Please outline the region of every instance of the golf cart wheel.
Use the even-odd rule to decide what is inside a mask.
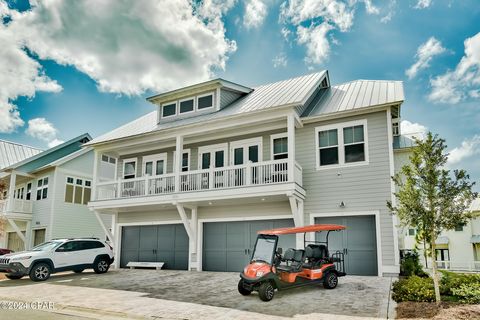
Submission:
[[[273,299],[275,290],[272,284],[268,281],[266,281],[261,284],[258,290],[259,296],[259,298],[263,301],[267,302],[272,300]]]
[[[83,269],[74,269],[73,271],[76,273],[81,273],[85,270]]]
[[[108,261],[106,257],[99,257],[94,263],[94,264],[93,268],[95,273],[99,274],[106,273],[108,270],[110,266],[110,262]]]
[[[31,280],[36,282],[40,281],[44,281],[48,279],[50,277],[51,273],[50,266],[46,263],[38,263],[33,266],[33,267],[30,272],[29,276]]]
[[[241,280],[238,283],[238,290],[241,295],[246,296],[247,296],[251,294],[251,290],[246,289],[243,284],[243,279],[239,279]]]
[[[16,280],[20,279],[25,275],[10,275],[6,274],[5,277],[11,280]]]
[[[337,286],[338,282],[338,277],[336,273],[334,272],[329,272],[325,277],[323,285],[324,285],[324,288],[329,289],[333,289]]]

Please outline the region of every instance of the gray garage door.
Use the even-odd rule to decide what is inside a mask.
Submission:
[[[238,272],[242,270],[249,262],[256,239],[259,230],[294,226],[292,219],[284,219],[280,220],[243,221],[233,222],[215,222],[203,224],[203,246],[202,269],[206,271],[229,271]],[[280,236],[279,243],[279,247],[285,248],[295,247],[295,235]]]
[[[122,228],[121,256],[120,265],[124,268],[129,261],[152,262],[164,262],[165,264],[163,268],[167,269],[184,270],[188,270],[188,249],[189,241],[188,236],[182,224],[170,225],[132,226]]]
[[[338,217],[316,218],[314,223],[327,224],[338,224],[346,226],[346,230],[339,232],[331,232],[329,238],[329,246],[330,254],[338,250],[343,251],[345,248],[345,266],[347,274],[354,275],[377,275],[377,259],[376,234],[375,217],[373,216],[358,216]],[[317,240],[324,240],[325,234],[317,235]]]

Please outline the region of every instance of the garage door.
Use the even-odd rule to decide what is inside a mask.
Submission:
[[[24,243],[17,233],[15,232],[8,232],[7,237],[7,248],[10,250],[17,252],[23,251],[24,249]],[[22,232],[25,237],[25,231],[22,231]]]
[[[314,223],[327,224],[339,224],[348,227],[345,231],[330,233],[329,240],[329,244],[330,254],[338,250],[345,252],[345,263],[346,273],[352,275],[377,275],[377,257],[375,217],[373,216],[359,216],[337,217],[316,218]],[[325,236],[317,234],[317,240],[323,241]]]
[[[121,256],[120,265],[124,268],[129,261],[152,262],[164,262],[165,264],[163,268],[167,269],[184,270],[188,270],[188,250],[189,240],[183,224],[175,224],[173,225],[130,226],[122,228]]]
[[[202,269],[206,271],[227,271],[238,272],[242,270],[249,262],[256,239],[257,235],[257,231],[266,229],[286,227],[294,227],[293,219],[283,219],[281,220],[243,221],[229,222],[215,222],[203,224],[203,246]],[[280,236],[279,247],[286,248],[295,247],[295,235]]]

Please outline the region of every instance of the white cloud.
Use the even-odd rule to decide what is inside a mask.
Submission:
[[[247,29],[252,28],[257,28],[262,25],[267,15],[267,6],[264,1],[260,0],[248,0],[245,5],[244,24]]]
[[[61,90],[61,86],[57,82],[52,80],[45,75],[41,65],[35,60],[28,56],[25,50],[23,40],[9,24],[0,23],[0,108],[0,132],[6,133],[10,133],[24,124],[17,107],[12,102],[21,96],[34,97],[36,91],[57,92]],[[5,17],[15,13],[10,11],[4,2],[0,2],[0,20]]]
[[[427,8],[432,4],[432,0],[418,0],[416,5],[413,7],[416,9],[423,9]]]
[[[300,26],[297,28],[298,44],[305,44],[307,48],[307,55],[305,59],[307,63],[318,64],[324,62],[329,55],[330,51],[330,47],[329,42],[327,37],[327,33],[334,27],[327,23],[323,23],[316,26],[306,27]]]
[[[274,68],[282,67],[286,67],[288,62],[286,55],[283,52],[281,53],[272,59],[273,64]]]
[[[36,118],[28,121],[28,126],[24,133],[30,136],[48,143],[48,147],[52,147],[64,142],[57,138],[58,131],[53,125],[53,124],[48,121],[44,118]]]
[[[402,120],[400,124],[400,130],[402,135],[411,137],[415,137],[419,139],[423,139],[428,131],[427,127],[418,123],[413,123],[407,120]]]
[[[455,165],[475,155],[480,155],[480,135],[476,135],[469,139],[465,139],[460,146],[453,149],[449,152],[449,156],[447,164],[449,166]]]
[[[409,79],[413,78],[417,75],[419,71],[428,68],[433,57],[441,54],[447,50],[442,46],[440,41],[433,37],[430,37],[427,41],[419,46],[416,53],[415,58],[417,59],[415,63],[405,72]]]
[[[210,78],[215,69],[224,69],[229,54],[236,50],[236,44],[225,37],[225,32],[221,16],[232,7],[235,1],[206,0],[194,8],[188,1],[108,0],[98,2],[94,0],[66,2],[60,0],[36,1],[31,10],[16,14],[10,27],[25,40],[25,45],[42,59],[51,59],[60,64],[73,66],[96,81],[100,91],[131,95],[140,94],[148,90],[161,91]]]
[[[478,90],[480,90],[480,32],[470,38],[468,38],[464,41],[465,53],[457,65],[454,70],[450,70],[443,74],[431,79],[430,83],[432,87],[432,89],[428,97],[430,101],[442,103],[446,103],[455,104],[463,100],[471,98],[477,98]]]
[[[374,14],[376,15],[380,13],[380,11],[378,7],[374,6],[371,0],[363,0],[364,4],[365,4],[366,12],[369,14]]]

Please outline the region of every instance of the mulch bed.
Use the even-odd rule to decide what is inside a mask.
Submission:
[[[461,320],[480,319],[480,305],[468,305],[451,302],[442,302],[439,308],[435,303],[423,302],[402,302],[397,304],[397,319],[427,319],[444,320],[457,319]]]

